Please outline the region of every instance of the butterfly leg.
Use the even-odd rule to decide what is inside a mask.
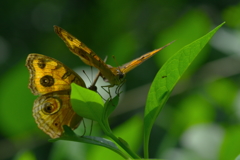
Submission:
[[[82,119],[84,128],[84,133],[80,136],[83,137],[85,135],[86,131],[86,125],[84,119]]]
[[[101,72],[100,74],[100,71],[99,71],[96,76],[93,82],[89,88],[90,89],[97,92],[97,88],[96,85],[97,81],[100,76]]]
[[[105,86],[101,86],[103,90],[109,94],[110,100],[112,98],[110,88],[114,86],[115,85],[107,85]],[[107,88],[107,89],[106,90],[106,88]]]
[[[106,101],[108,100],[106,99],[98,92],[97,92],[105,102]]]
[[[91,136],[93,128],[93,120],[91,120],[91,129],[89,135],[90,136]]]
[[[100,95],[102,99],[106,101],[103,97],[97,90],[97,86],[96,85],[97,81],[100,76],[101,72],[100,74],[100,71],[99,71],[96,76],[93,82],[92,83],[88,88],[89,89],[96,92]],[[85,72],[84,71],[84,73],[85,73]]]
[[[121,91],[120,91],[123,85],[125,84],[126,80],[125,80],[119,85],[118,85],[115,91],[115,94],[120,95],[121,93]]]

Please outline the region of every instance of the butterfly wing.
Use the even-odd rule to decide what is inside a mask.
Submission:
[[[85,63],[90,66],[92,66],[96,68],[101,72],[101,76],[105,79],[107,79],[109,83],[114,84],[116,84],[118,80],[118,74],[116,70],[111,66],[106,64],[101,58],[83,43],[69,33],[65,30],[57,26],[54,26],[54,30],[59,37],[63,40],[71,52],[76,55]]]
[[[81,123],[82,117],[78,116],[72,109],[70,101],[71,83],[75,83],[83,87],[87,87],[81,77],[69,68],[60,62],[52,58],[39,54],[30,54],[27,58],[26,65],[30,73],[30,80],[29,87],[33,94],[41,96],[35,100],[33,110],[33,115],[38,126],[41,129],[52,138],[56,138],[60,136],[64,132],[62,126],[66,125],[74,129]]]
[[[85,83],[79,75],[66,66],[60,62],[50,57],[44,55],[38,54],[29,54],[26,61],[26,65],[30,73],[30,78],[29,87],[33,94],[36,95],[40,95],[45,94],[51,92],[62,90],[66,90],[70,89],[70,84],[73,82],[83,87],[86,87]]]
[[[125,64],[120,67],[119,67],[122,73],[125,74],[136,67],[141,64],[148,59],[154,55],[158,52],[160,51],[174,42],[174,41],[171,42],[162,47],[158,49],[156,49],[143,55],[140,57],[133,60],[132,61]]]
[[[37,99],[35,100],[33,110],[33,115],[37,124],[39,125],[37,126],[52,138],[57,138],[61,136],[64,131],[62,125],[66,125],[73,129],[76,129],[80,123],[82,119],[82,117],[78,116],[73,110],[71,106],[70,99],[70,90],[66,90],[62,91],[58,91],[46,94],[41,96]]]

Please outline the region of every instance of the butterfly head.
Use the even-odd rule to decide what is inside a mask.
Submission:
[[[117,76],[119,83],[122,83],[125,78],[125,74],[123,72],[122,73],[120,69],[118,69],[117,72],[118,73]]]
[[[104,81],[110,83],[111,86],[118,85],[122,84],[125,78],[125,74],[118,68],[112,67],[111,68],[109,67],[114,75],[115,76],[109,76],[108,78],[104,76],[101,74],[101,77],[103,77]]]

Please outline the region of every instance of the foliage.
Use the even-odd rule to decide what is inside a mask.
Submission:
[[[127,74],[123,93],[119,99],[119,106],[110,114],[109,124],[114,134],[127,142],[133,151],[143,157],[143,130],[144,118],[143,113],[149,88],[160,67],[175,53],[188,44],[210,31],[213,27],[226,20],[226,25],[221,27],[211,40],[204,48],[184,74],[173,90],[169,99],[152,127],[149,143],[149,157],[184,160],[192,159],[207,160],[217,160],[234,159],[239,155],[239,144],[234,142],[240,141],[239,132],[240,109],[239,92],[239,84],[240,76],[239,67],[240,61],[239,57],[240,29],[238,14],[240,4],[238,0],[226,1],[168,1],[164,0],[158,1],[151,0],[147,1],[128,0],[116,1],[97,0],[89,1],[36,1],[27,0],[23,1],[1,1],[0,58],[0,149],[1,159],[7,160],[12,159],[67,159],[71,160],[80,159],[92,160],[105,159],[124,159],[107,148],[88,144],[65,141],[59,141],[52,143],[47,142],[48,137],[38,128],[32,116],[33,103],[36,96],[32,95],[28,88],[29,74],[27,69],[24,65],[28,53],[38,53],[53,57],[78,72],[85,82],[89,82],[82,70],[86,71],[91,80],[96,71],[87,66],[72,54],[53,31],[53,24],[64,28],[83,42],[97,54],[104,59],[105,55],[109,57],[107,63],[113,66],[118,66],[154,49],[158,48],[175,39],[175,42]],[[93,123],[92,136],[107,138],[97,123]],[[107,84],[102,82],[100,78],[97,84],[100,93],[105,97],[106,92],[101,92],[101,86]],[[78,135],[84,134],[84,128],[82,124],[74,132]],[[85,119],[87,134],[91,125],[90,121]],[[115,59],[111,58],[113,54]]]
[[[215,33],[224,23],[223,23],[217,27],[209,33],[188,45],[184,47],[170,58],[162,67],[159,71],[154,80],[150,89],[145,110],[144,125],[144,158],[149,158],[149,152],[148,154],[150,133],[154,122],[155,122],[162,108],[168,99],[174,87],[181,77],[187,68],[190,66],[194,59]],[[98,137],[84,136],[80,137],[73,133],[70,129],[65,126],[65,134],[61,137],[55,140],[64,140],[88,143],[105,147],[117,153],[126,159],[140,159],[140,157],[130,149],[129,145],[126,141],[121,138],[114,135],[109,125],[108,119],[113,110],[116,108],[118,100],[118,96],[112,99],[108,99],[104,107],[101,97],[95,92],[84,88],[75,84],[72,84],[71,102],[75,111],[81,116],[98,122],[105,134],[108,136],[126,151],[129,155],[124,154],[113,142]]]

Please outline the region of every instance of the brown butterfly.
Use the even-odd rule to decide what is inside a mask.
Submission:
[[[57,26],[54,26],[54,30],[58,35],[66,44],[70,51],[76,55],[85,63],[96,68],[100,71],[101,75],[105,81],[109,82],[111,84],[107,87],[111,87],[115,85],[119,85],[123,83],[125,75],[125,74],[145,61],[164,48],[170,45],[172,42],[160,48],[145,54],[140,57],[129,62],[119,67],[113,67],[107,64],[89,48],[84,44],[65,30]]]

